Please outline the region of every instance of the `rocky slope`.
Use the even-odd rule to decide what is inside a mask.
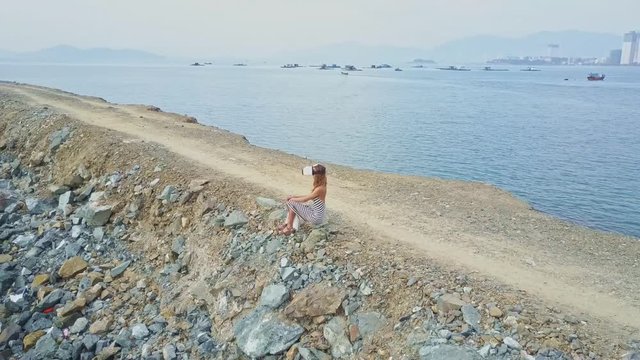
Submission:
[[[396,249],[395,244],[369,243],[366,234],[357,233],[338,220],[320,228],[305,228],[289,237],[273,234],[274,223],[283,217],[283,209],[268,191],[190,163],[158,146],[101,128],[89,126],[44,106],[30,106],[15,98],[0,93],[0,244],[0,323],[0,357],[32,359],[192,359],[203,358],[236,359],[260,358],[315,359],[637,359],[640,343],[596,330],[589,321],[546,306],[535,297],[473,274],[446,269]]]

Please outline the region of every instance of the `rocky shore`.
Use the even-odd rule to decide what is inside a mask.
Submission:
[[[318,228],[305,227],[290,237],[275,234],[272,227],[285,216],[283,208],[270,192],[250,186],[241,180],[187,162],[158,145],[85,124],[45,105],[35,106],[0,92],[0,331],[0,358],[14,359],[307,359],[640,359],[640,342],[595,328],[590,320],[550,306],[532,295],[469,272],[444,267],[396,249],[395,244],[373,243],[338,219]]]

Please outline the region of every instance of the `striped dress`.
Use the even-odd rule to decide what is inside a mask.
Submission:
[[[317,197],[313,199],[311,204],[308,204],[289,200],[286,204],[288,208],[292,210],[302,219],[315,225],[318,225],[323,223],[325,216],[325,203],[319,198]]]

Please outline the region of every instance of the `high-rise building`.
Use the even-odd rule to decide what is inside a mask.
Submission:
[[[621,49],[613,49],[615,50],[611,50],[610,53],[608,60],[608,64],[617,65],[618,65],[621,63],[621,59],[622,51]]]
[[[638,41],[639,35],[636,31],[632,31],[625,34],[623,38],[623,45],[621,54],[621,58],[620,65],[629,65],[640,62],[638,51]]]

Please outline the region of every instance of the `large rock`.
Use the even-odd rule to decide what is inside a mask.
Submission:
[[[266,287],[262,292],[260,300],[260,306],[265,306],[274,309],[278,308],[289,296],[289,292],[287,288],[282,284],[273,284]]]
[[[58,203],[58,209],[63,210],[65,209],[66,205],[71,204],[73,201],[73,192],[71,191],[67,191],[59,196]]]
[[[466,304],[465,302],[461,300],[458,296],[451,294],[445,294],[437,299],[437,308],[440,313],[446,313],[450,311],[456,310],[460,310],[462,306]]]
[[[183,236],[179,236],[173,241],[171,249],[175,256],[178,256],[182,254],[184,250],[185,246],[185,239]]]
[[[58,346],[55,340],[51,334],[45,334],[44,336],[40,337],[36,343],[35,348],[35,352],[36,358],[41,359],[51,359],[56,351]]]
[[[225,218],[224,225],[224,227],[229,228],[234,228],[243,226],[248,223],[248,219],[244,213],[238,210],[235,210]]]
[[[347,294],[341,289],[320,284],[315,284],[306,288],[294,296],[292,301],[285,309],[285,314],[293,318],[312,317],[331,314],[335,314]]]
[[[23,351],[27,351],[36,345],[37,341],[43,336],[47,333],[43,330],[38,330],[36,331],[31,333],[25,336],[23,340]]]
[[[309,234],[304,240],[301,245],[301,249],[306,253],[309,253],[314,251],[317,244],[322,241],[326,240],[327,236],[326,232],[321,229],[313,229]]]
[[[105,225],[108,221],[111,215],[112,211],[112,207],[108,205],[101,206],[97,206],[91,203],[86,209],[83,215],[86,221],[89,226],[101,226]]]
[[[50,135],[50,139],[51,143],[50,142],[49,148],[51,151],[55,151],[64,141],[66,141],[69,136],[71,132],[69,128],[65,127],[60,130],[55,132]]]
[[[21,330],[20,326],[17,325],[13,323],[9,323],[7,327],[4,328],[0,334],[0,347],[2,347],[6,345],[10,340],[14,340],[18,338],[19,335]]]
[[[346,335],[346,322],[340,317],[334,317],[324,326],[323,333],[324,336],[331,346],[331,353],[333,357],[338,359],[347,358],[352,354],[353,350],[351,345]]]
[[[69,259],[62,265],[58,271],[58,275],[64,279],[70,278],[86,269],[88,265],[86,261],[84,261],[80,256],[76,256]]]
[[[482,356],[473,349],[457,346],[442,344],[444,345],[428,346],[422,347],[419,351],[420,360],[481,360]]]
[[[256,202],[258,206],[264,209],[271,209],[275,207],[279,206],[279,204],[276,200],[268,198],[260,197],[256,197]]]
[[[381,328],[386,324],[386,319],[382,314],[375,312],[369,312],[367,313],[360,313],[355,315],[351,317],[351,322],[357,326],[360,334],[364,339],[371,337],[377,331]]]
[[[117,266],[111,269],[110,273],[111,277],[115,278],[121,275],[128,267],[131,263],[131,260],[128,260],[123,262]]]
[[[302,327],[297,324],[289,324],[278,319],[277,314],[272,312],[267,307],[260,307],[238,322],[234,328],[234,334],[236,338],[236,342],[241,351],[248,356],[256,358],[268,355],[273,355],[281,353],[285,351],[298,340],[304,331]]]
[[[102,334],[108,332],[113,322],[113,320],[109,318],[104,318],[100,320],[95,322],[90,326],[89,331],[92,334]]]
[[[44,297],[40,303],[39,303],[37,309],[42,310],[52,307],[60,302],[64,296],[64,291],[61,289],[54,289],[54,290]]]
[[[135,325],[132,328],[131,333],[133,337],[139,340],[146,338],[150,333],[146,326],[144,324],[140,323]]]
[[[327,354],[316,349],[311,348],[307,349],[308,348],[299,347],[298,351],[303,360],[331,360],[331,356]]]
[[[163,190],[161,194],[157,197],[157,199],[171,202],[175,202],[178,199],[179,195],[178,191],[176,187],[172,185],[167,185]]]
[[[463,320],[474,329],[478,331],[480,323],[481,316],[477,309],[473,305],[469,304],[466,304],[461,307],[461,309],[463,316]]]

